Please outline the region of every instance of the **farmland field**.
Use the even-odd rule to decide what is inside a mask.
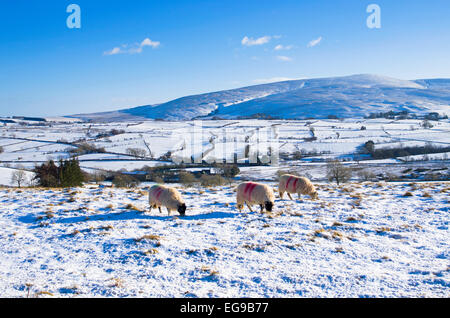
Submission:
[[[202,138],[192,147],[199,150],[203,160],[213,157],[233,157],[230,148],[245,163],[245,145],[279,145],[280,161],[267,165],[241,165],[239,175],[220,186],[170,184],[182,193],[188,207],[186,217],[148,210],[148,189],[154,182],[144,182],[132,189],[113,187],[110,182],[88,183],[79,188],[47,189],[36,187],[15,188],[9,175],[18,169],[24,169],[32,186],[33,167],[51,159],[68,158],[83,142],[103,150],[79,155],[80,165],[86,171],[134,173],[142,168],[173,164],[163,155],[172,150],[182,152],[181,135],[197,124],[193,122],[150,122],[97,124],[79,123],[38,126],[16,124],[0,127],[1,160],[0,219],[0,295],[8,297],[406,297],[448,297],[450,289],[449,244],[449,202],[448,160],[445,153],[396,158],[373,160],[361,152],[362,145],[371,139],[378,149],[398,146],[449,145],[450,122],[438,121],[431,130],[423,128],[419,120],[392,121],[378,120],[261,121],[255,120],[202,122]],[[319,199],[314,201],[305,195],[292,201],[277,197],[273,213],[250,212],[246,207],[242,214],[236,210],[235,189],[242,180],[261,181],[277,189],[277,173],[287,171],[309,176],[318,188]],[[336,158],[353,169],[373,172],[374,180],[364,182],[355,173],[349,182],[339,185],[326,180],[326,160]],[[276,139],[257,140],[263,136],[256,132],[276,126]],[[129,153],[130,148],[146,150],[145,156],[138,158]],[[303,155],[298,158],[292,157],[297,151]],[[226,146],[231,139],[235,147]]]

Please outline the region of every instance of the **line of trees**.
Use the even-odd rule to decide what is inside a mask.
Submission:
[[[387,159],[391,158],[404,157],[416,155],[421,155],[450,152],[450,147],[438,147],[430,143],[422,146],[404,146],[388,148],[384,148],[376,149],[375,144],[373,141],[370,140],[363,145],[363,153],[367,153],[371,155],[373,159]]]

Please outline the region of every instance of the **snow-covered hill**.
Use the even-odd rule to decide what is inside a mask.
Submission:
[[[374,75],[354,75],[352,76],[297,80],[272,83],[185,97],[161,104],[137,107],[114,112],[80,115],[74,117],[96,121],[144,119],[189,120],[197,118],[210,119],[216,117],[230,119],[250,117],[260,114],[285,119],[325,118],[331,115],[346,118],[364,117],[371,113],[392,111],[397,112],[406,110],[413,113],[420,114],[431,112],[450,114],[450,79],[438,79],[409,81]]]

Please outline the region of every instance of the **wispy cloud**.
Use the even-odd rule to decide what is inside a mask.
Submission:
[[[121,49],[120,47],[116,47],[108,51],[106,51],[105,50],[104,55],[114,55],[119,54],[121,53]]]
[[[282,45],[281,44],[276,46],[275,46],[274,50],[277,51],[286,50],[290,50],[294,47],[291,45],[286,45],[288,46]]]
[[[322,39],[321,35],[320,37],[309,42],[307,46],[309,48],[314,47],[321,43]]]
[[[147,38],[142,41],[142,42],[131,45],[125,44],[119,47],[115,47],[112,49],[104,52],[103,55],[109,56],[113,55],[122,54],[138,54],[142,53],[145,47],[150,47],[154,48],[154,49],[159,47],[161,43],[157,41],[152,41],[151,39]]]
[[[280,55],[276,57],[277,59],[277,60],[285,62],[289,62],[293,60],[292,58],[287,56],[282,56]]]
[[[273,38],[270,36],[265,36],[255,39],[245,36],[242,40],[241,43],[242,45],[247,46],[251,46],[262,45],[267,43]]]

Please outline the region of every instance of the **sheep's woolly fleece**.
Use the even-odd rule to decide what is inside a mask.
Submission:
[[[149,203],[151,207],[164,207],[172,211],[177,211],[179,206],[185,203],[179,191],[173,188],[161,185],[153,185],[149,190]]]
[[[132,190],[88,187],[67,190],[23,189],[0,189],[0,295],[7,297],[289,297],[448,297],[450,293],[449,241],[449,199],[450,183],[377,183],[347,184],[341,187],[323,184],[317,185],[320,200],[277,200],[273,214],[237,213],[235,199],[236,185],[208,189],[188,188],[180,190],[189,208],[186,217],[161,215],[157,210],[148,214],[148,192],[143,189]]]
[[[315,187],[312,182],[308,179],[304,177],[300,177],[292,175],[287,174],[280,177],[279,186],[279,191],[281,196],[283,192],[287,192],[291,194],[295,193],[307,195],[313,197],[316,191]]]
[[[236,200],[238,205],[242,206],[244,203],[248,203],[250,206],[255,204],[259,205],[263,205],[267,202],[275,202],[275,197],[272,188],[265,184],[258,183],[252,182],[247,182],[240,184],[237,188]]]

